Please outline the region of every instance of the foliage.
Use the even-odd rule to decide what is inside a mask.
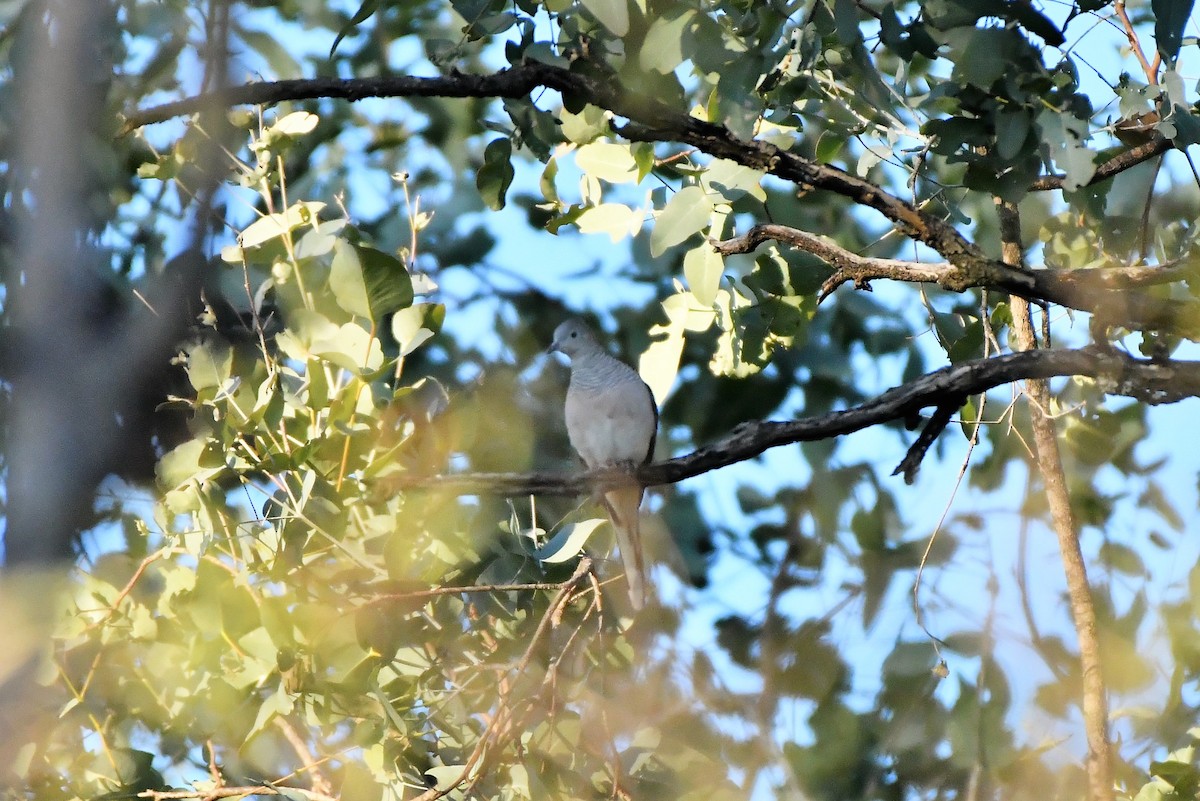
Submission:
[[[666,603],[630,617],[597,510],[588,501],[459,494],[415,478],[452,471],[566,470],[571,463],[561,424],[562,374],[535,361],[570,306],[597,313],[663,403],[660,457],[689,451],[757,418],[815,416],[856,405],[939,364],[994,356],[1012,337],[1014,305],[1000,292],[891,285],[872,295],[846,287],[818,303],[832,268],[815,255],[771,241],[750,254],[721,256],[710,243],[775,220],[878,259],[908,259],[907,231],[855,206],[862,198],[789,183],[749,165],[682,146],[588,97],[540,90],[524,97],[407,97],[354,104],[322,97],[227,114],[238,139],[224,151],[221,226],[213,233],[197,321],[150,401],[156,422],[129,432],[155,459],[112,466],[117,497],[101,500],[63,600],[44,677],[58,716],[31,736],[12,772],[12,798],[124,798],[180,786],[204,794],[245,785],[316,798],[490,797],[744,798],[753,792],[835,799],[1082,796],[1081,737],[1058,742],[1040,733],[1077,733],[1082,675],[1060,585],[1031,542],[1048,520],[1044,475],[1029,450],[1030,407],[992,395],[968,399],[958,412],[970,447],[966,494],[928,536],[963,450],[953,426],[913,490],[887,476],[913,437],[898,425],[853,442],[819,441],[662,492],[644,523]],[[479,74],[543,63],[844,172],[951,224],[990,254],[999,253],[995,199],[1019,204],[1030,258],[1060,272],[1189,259],[1195,250],[1196,186],[1149,163],[1094,180],[1121,146],[1114,123],[1154,112],[1145,137],[1200,144],[1200,126],[1177,59],[1194,55],[1189,2],[1036,4],[613,0],[456,0],[349,6],[300,0],[191,4],[116,2],[97,49],[119,67],[103,90],[107,120],[95,129],[86,236],[106,250],[113,292],[124,296],[168,273],[218,132],[194,120],[117,135],[117,115],[200,90],[189,67],[213,55],[219,30],[245,72],[271,79]],[[1107,397],[1108,383],[1075,377],[1054,387],[1071,500],[1084,537],[1114,718],[1120,788],[1136,799],[1193,797],[1198,567],[1183,587],[1162,585],[1193,512],[1166,463],[1147,457],[1155,420],[1145,404]],[[1144,81],[1080,65],[1101,18],[1156,46],[1161,59]],[[22,82],[44,4],[19,8],[0,35],[7,93]],[[1119,316],[1090,334],[1163,360],[1190,350],[1173,331],[1129,330]],[[28,210],[5,137],[6,228]],[[1195,281],[1190,274],[1143,289],[1164,300],[1193,301]],[[1046,312],[1056,341],[1083,342],[1085,328]],[[1054,196],[1035,187],[1046,175],[1061,176]],[[907,604],[920,569],[925,589]]]

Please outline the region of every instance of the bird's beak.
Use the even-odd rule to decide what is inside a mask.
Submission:
[[[547,354],[552,354],[560,351],[557,342],[552,342],[548,347],[545,352]]]

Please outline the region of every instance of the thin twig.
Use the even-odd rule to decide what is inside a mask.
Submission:
[[[418,796],[412,801],[435,801],[447,795],[464,782],[468,781],[485,760],[490,749],[499,742],[503,735],[513,729],[511,695],[505,688],[511,689],[511,685],[503,684],[496,711],[476,746],[464,764],[461,775],[441,788],[433,787]],[[543,615],[523,655],[511,672],[517,675],[524,673],[546,634],[553,626],[560,613],[561,608],[568,602],[573,591],[591,573],[592,563],[591,558],[583,557],[571,577],[555,586],[558,590]]]
[[[1125,0],[1116,0],[1114,7],[1115,13],[1124,31],[1132,51],[1142,68],[1148,84],[1153,86],[1158,84],[1157,64],[1152,66],[1146,57],[1141,44],[1127,13]]]
[[[313,791],[331,796],[333,792],[333,786],[322,770],[318,760],[296,728],[286,717],[276,717],[274,723],[289,743],[301,762],[304,770],[309,775]]]
[[[152,799],[150,801],[170,801],[174,799],[210,799],[244,797],[254,795],[285,796],[298,795],[316,801],[342,801],[337,797],[301,788],[286,786],[264,785],[234,786],[226,786],[217,788],[182,790],[146,790],[137,794],[138,798]]]

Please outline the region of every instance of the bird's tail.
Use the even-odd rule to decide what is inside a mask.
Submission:
[[[646,599],[646,574],[639,531],[639,512],[643,491],[639,486],[616,488],[605,493],[605,502],[616,536],[618,546],[625,568],[631,603],[635,611],[644,607]]]

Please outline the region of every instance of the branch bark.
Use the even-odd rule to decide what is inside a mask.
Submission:
[[[1151,140],[1124,151],[1101,164],[1085,186],[1091,186],[1113,177],[1126,170],[1175,149],[1173,141],[1157,135]],[[1065,182],[1065,175],[1049,175],[1035,180],[1030,187],[1031,191],[1046,191],[1063,189]]]
[[[852,281],[859,288],[869,288],[869,280],[885,279],[909,282],[934,283],[949,291],[962,292],[975,287],[994,289],[1029,300],[1053,303],[1097,315],[1103,324],[1131,327],[1169,328],[1192,338],[1200,335],[1200,305],[1157,298],[1131,291],[1137,288],[1171,283],[1198,276],[1195,264],[1178,262],[1169,265],[1071,270],[1024,270],[990,259],[969,270],[952,263],[928,263],[861,256],[813,234],[784,225],[760,223],[738,237],[712,243],[715,250],[723,255],[751,252],[765,241],[775,240],[816,255],[835,267],[820,289],[819,300],[823,300],[841,284]]]
[[[1073,375],[1096,378],[1107,393],[1128,396],[1153,404],[1174,402],[1190,397],[1200,397],[1200,362],[1142,360],[1111,350],[1089,348],[1072,350],[1039,350],[970,361],[939,369],[890,390],[860,406],[812,418],[790,421],[754,421],[741,424],[723,439],[687,455],[640,467],[634,477],[645,486],[670,484],[758,456],[770,448],[802,442],[832,438],[891,421],[911,421],[924,408],[958,408],[965,398],[1015,381]],[[461,494],[492,493],[504,495],[578,495],[630,481],[628,474],[614,468],[569,474],[553,473],[474,473],[452,475],[406,475],[380,483],[379,493],[422,489]]]
[[[1069,496],[1054,420],[1049,415],[1050,393],[1045,379],[1031,377],[1025,384],[1032,401],[1031,417],[1036,454],[1063,563],[1072,615],[1079,645],[1083,687],[1082,710],[1089,751],[1087,762],[1089,796],[1092,801],[1110,801],[1114,798],[1112,748],[1108,733],[1108,704],[1097,630],[1095,609]],[[1015,204],[996,199],[1004,260],[1019,268],[1022,262],[1019,213]],[[1038,344],[1034,330],[1029,302],[1021,298],[1012,297],[1013,331],[1016,344],[1027,353],[1037,352]]]
[[[484,76],[456,72],[436,77],[389,76],[365,79],[322,78],[260,83],[228,88],[129,114],[122,129],[126,131],[195,111],[206,103],[223,105],[264,104],[298,99],[418,96],[510,98],[528,96],[535,88],[546,87],[605,109],[628,120],[615,131],[631,141],[667,141],[687,144],[713,157],[723,158],[798,184],[832,192],[879,212],[906,235],[927,245],[956,267],[968,285],[990,285],[1002,274],[1002,263],[992,259],[948,222],[866,180],[760,140],[742,140],[722,125],[703,121],[653,98],[626,91],[615,81],[538,62],[529,62]],[[1200,304],[1159,299],[1132,292],[1119,293],[1049,285],[1050,294],[1039,299],[1098,314],[1112,324],[1169,331],[1200,340]]]

